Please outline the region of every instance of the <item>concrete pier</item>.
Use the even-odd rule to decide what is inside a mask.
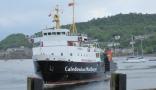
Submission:
[[[35,77],[28,77],[27,80],[27,90],[44,90],[44,84],[42,79]]]
[[[126,90],[127,89],[126,86],[126,74],[117,73],[113,73],[111,76],[110,86],[110,90]]]

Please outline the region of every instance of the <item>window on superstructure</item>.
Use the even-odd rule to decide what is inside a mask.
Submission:
[[[96,58],[99,58],[100,56],[100,54],[98,53],[96,53]]]
[[[48,33],[44,33],[45,37],[47,34]]]
[[[70,32],[67,32],[66,35],[69,36],[70,34]]]
[[[40,42],[35,42],[37,43],[33,43],[33,47],[39,47],[40,46]]]
[[[54,54],[55,53],[51,53],[52,57]]]
[[[57,31],[57,35],[60,35],[62,33],[58,32]]]
[[[51,35],[51,32],[48,32],[48,35]]]
[[[56,32],[52,32],[52,35],[56,35]]]
[[[61,53],[61,56],[63,56],[63,53]]]

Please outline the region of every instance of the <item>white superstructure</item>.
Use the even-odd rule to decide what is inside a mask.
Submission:
[[[96,43],[90,43],[86,35],[71,34],[69,30],[65,29],[45,29],[47,30],[42,30],[42,36],[40,37],[34,38],[33,58],[35,60],[51,60],[55,61],[60,60],[65,61],[82,62],[101,62],[100,55],[101,49],[98,48]]]
[[[39,37],[34,38],[33,58],[35,60],[44,60],[61,61],[78,62],[101,62],[100,55],[102,51],[100,48],[98,48],[97,42],[94,42],[90,40],[88,40],[87,35],[77,34],[76,26],[74,20],[74,12],[73,13],[73,23],[71,26],[71,30],[65,29],[60,29],[60,25],[59,10],[58,5],[56,9],[56,13],[53,18],[54,18],[53,22],[57,23],[56,24],[55,28],[48,28],[41,31],[42,35]],[[74,8],[73,6],[73,12],[74,10]]]

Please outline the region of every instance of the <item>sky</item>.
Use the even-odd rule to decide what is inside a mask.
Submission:
[[[48,17],[49,13],[53,11],[54,7],[58,4],[60,7],[62,13],[61,14],[61,24],[65,25],[66,24],[70,24],[72,21],[72,8],[68,6],[68,3],[72,2],[72,0],[0,0],[0,40],[4,39],[4,38],[10,34],[15,33],[23,33],[27,35],[31,35],[36,32],[39,32],[42,28],[53,26],[52,19]],[[117,14],[122,13],[126,14],[132,12],[140,13],[144,13],[155,14],[156,12],[156,0],[75,0],[76,2],[75,6],[76,6],[75,12],[76,16],[76,22],[85,22],[90,20],[94,18],[100,18],[108,16],[116,15]]]

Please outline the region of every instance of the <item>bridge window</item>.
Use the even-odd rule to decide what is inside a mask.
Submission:
[[[65,35],[65,32],[62,32],[62,35]]]
[[[60,35],[62,33],[58,32],[57,31],[57,35]]]
[[[44,33],[45,37],[47,34],[48,33]]]
[[[48,35],[51,35],[51,32],[48,32]]]
[[[52,35],[56,35],[56,32],[52,32]]]

